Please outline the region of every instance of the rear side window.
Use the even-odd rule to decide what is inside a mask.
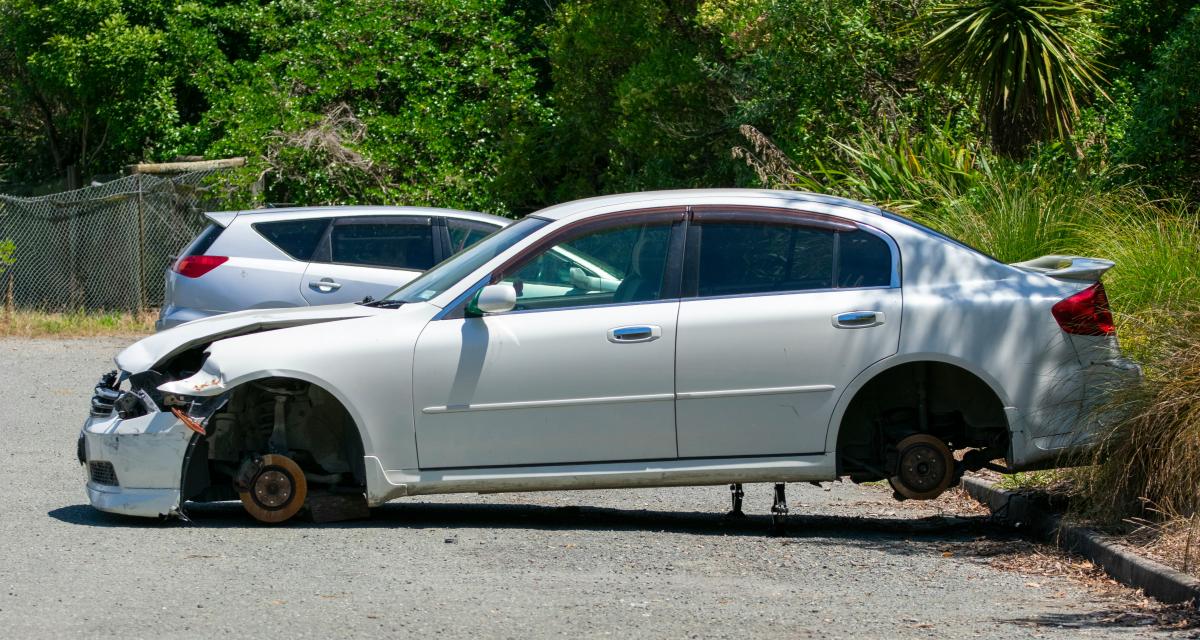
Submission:
[[[204,255],[220,235],[224,229],[220,226],[215,224],[209,224],[185,249],[180,255],[180,257],[188,257],[200,255]]]
[[[751,221],[701,223],[696,293],[700,296],[755,294],[840,288],[885,287],[891,285],[892,259],[890,246],[877,236],[859,229],[844,230],[793,224]]]
[[[429,269],[434,263],[432,224],[428,221],[405,223],[371,222],[358,222],[346,224],[336,224],[331,231],[330,241],[331,259],[336,263],[422,270]]]
[[[833,279],[835,230],[793,225],[732,222],[702,224],[699,259],[698,292],[699,296],[714,296],[832,288]]]
[[[452,218],[447,218],[446,222],[450,240],[450,255],[456,254],[478,242],[501,227],[475,221]]]
[[[266,239],[294,259],[308,261],[312,259],[313,254],[327,227],[330,219],[326,218],[310,219],[259,223],[252,225],[255,230]]]

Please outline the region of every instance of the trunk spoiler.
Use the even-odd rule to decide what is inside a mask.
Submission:
[[[1047,255],[1027,261],[1009,264],[1012,266],[1026,271],[1038,273],[1058,279],[1095,282],[1100,280],[1101,276],[1115,265],[1113,261],[1101,259],[1077,256],[1053,255]]]
[[[239,212],[237,211],[220,211],[218,212],[205,212],[203,215],[213,223],[225,229],[237,216]]]

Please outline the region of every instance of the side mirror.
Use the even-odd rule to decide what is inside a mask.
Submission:
[[[483,313],[501,313],[513,310],[516,305],[516,292],[512,285],[505,283],[484,286],[476,296],[473,304],[474,310]]]

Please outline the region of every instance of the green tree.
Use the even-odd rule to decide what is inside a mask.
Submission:
[[[1050,136],[1068,138],[1083,96],[1090,92],[1102,94],[1103,75],[1097,59],[1104,42],[1094,24],[1099,9],[1088,0],[962,0],[935,5],[927,17],[936,33],[925,45],[924,75],[933,80],[960,86],[974,98],[996,151],[1011,158],[1020,154],[1033,142]]]
[[[308,204],[381,202],[465,207],[503,213],[511,209],[508,196],[494,186],[526,130],[545,119],[547,113],[535,90],[537,79],[530,52],[517,45],[519,24],[503,0],[413,0],[401,4],[384,0],[319,0],[305,3],[275,2],[251,11],[223,12],[229,26],[215,30],[219,38],[239,43],[239,54],[201,83],[209,107],[190,139],[210,155],[247,155],[255,158],[247,178],[266,177],[267,200]],[[197,28],[209,18],[200,10],[194,16]]]
[[[1154,52],[1153,67],[1142,77],[1129,128],[1117,155],[1120,160],[1135,165],[1139,179],[1148,178],[1166,188],[1188,192],[1193,196],[1200,192],[1200,77],[1196,74],[1200,66],[1200,6],[1195,6]]]
[[[127,162],[138,160],[170,143],[179,118],[174,88],[179,78],[180,65],[173,63],[172,41],[168,32],[171,3],[165,0],[59,0],[45,3],[32,0],[0,0],[0,130],[0,153],[8,157],[7,175],[24,179],[38,179],[65,174],[72,165],[83,175],[96,171],[110,171]]]

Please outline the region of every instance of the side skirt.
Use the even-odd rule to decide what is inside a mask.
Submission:
[[[715,485],[736,483],[829,481],[836,479],[835,456],[829,452],[809,455],[769,457],[672,460],[543,466],[443,470],[384,470],[377,456],[364,456],[369,503],[372,507],[403,496],[454,493],[488,493]]]

